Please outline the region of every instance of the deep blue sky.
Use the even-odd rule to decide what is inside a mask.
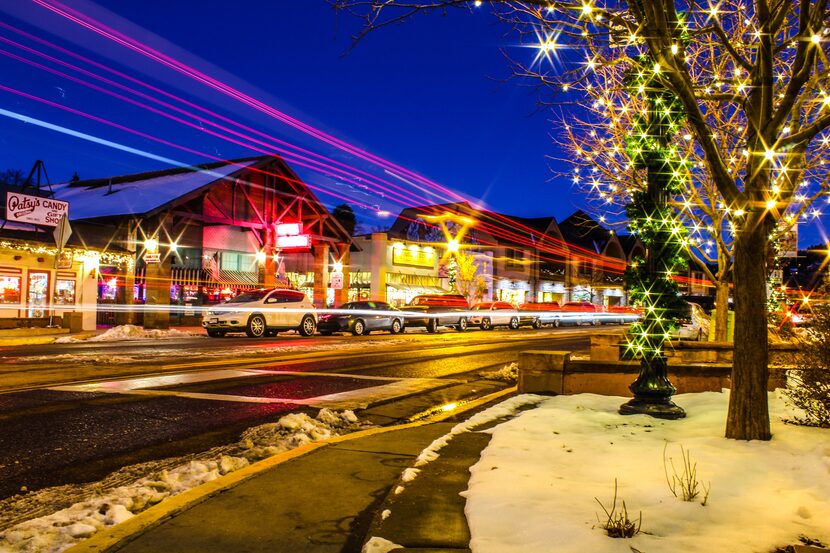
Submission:
[[[450,11],[448,16],[430,15],[375,32],[344,56],[360,23],[345,13],[338,17],[324,0],[256,2],[144,0],[106,3],[109,13],[84,0],[63,0],[68,4],[277,108],[342,139],[428,177],[468,197],[483,200],[491,209],[522,216],[554,215],[560,220],[586,203],[566,178],[554,177],[550,169],[568,170],[547,158],[560,155],[550,138],[552,113],[537,110],[535,90],[516,81],[505,82],[510,73],[502,51],[528,62],[535,52],[516,47],[505,26],[485,12]],[[20,0],[0,13],[2,21],[37,35],[237,119],[263,131],[366,169],[367,165],[304,136],[122,49],[24,0]],[[0,55],[1,84],[61,103],[184,146],[227,159],[256,153],[182,126]],[[76,170],[83,179],[163,168],[166,163],[136,156],[0,116],[0,168],[29,169],[35,159],[43,159],[53,181],[64,181]],[[187,163],[207,161],[196,154],[188,154],[0,91],[0,108],[19,113]],[[340,188],[360,201],[398,211],[400,206],[373,194]],[[302,178],[329,187],[331,181],[313,172],[299,169]],[[15,34],[0,28],[0,36],[21,40]],[[0,43],[0,48],[20,52]],[[340,201],[323,197],[328,204]]]

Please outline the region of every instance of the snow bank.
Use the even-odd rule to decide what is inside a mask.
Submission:
[[[200,332],[181,331],[176,329],[161,330],[157,329],[147,330],[142,327],[127,324],[113,327],[98,335],[83,339],[70,336],[60,337],[54,343],[100,342],[106,342],[130,340],[159,339],[166,339],[196,336],[205,336]]]
[[[164,500],[269,456],[315,441],[347,433],[363,427],[352,411],[336,412],[323,408],[314,419],[304,414],[294,413],[284,416],[277,422],[248,429],[234,449],[234,455],[225,453],[231,448],[220,448],[172,469],[162,470],[129,484],[110,489],[103,493],[92,493],[89,498],[50,515],[23,522],[0,533],[0,553],[29,552],[60,552],[101,530],[119,523]],[[63,487],[55,489],[56,496],[66,492]],[[44,501],[44,494],[38,492],[37,501]]]
[[[830,433],[826,430],[784,424],[782,419],[790,416],[782,399],[776,393],[770,396],[773,438],[770,442],[745,442],[723,439],[729,393],[702,393],[677,395],[675,401],[687,411],[687,418],[676,421],[663,421],[643,416],[621,416],[616,411],[625,398],[590,395],[560,396],[543,400],[539,406],[495,427],[492,440],[471,472],[466,511],[472,534],[471,549],[476,553],[547,552],[553,543],[557,552],[629,553],[632,549],[651,553],[728,551],[732,553],[773,551],[777,546],[798,543],[799,534],[830,542]],[[707,505],[679,500],[670,493],[664,472],[663,449],[668,442],[667,453],[679,468],[681,461],[680,445],[690,452],[701,482],[712,486]],[[597,519],[603,516],[595,497],[610,509],[615,478],[618,482],[619,500],[625,500],[631,519],[642,513],[642,533],[629,540],[607,538]]]

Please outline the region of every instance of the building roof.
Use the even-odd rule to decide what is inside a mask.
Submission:
[[[177,199],[207,186],[255,163],[264,158],[259,157],[239,160],[224,161],[185,167],[106,178],[92,179],[52,185],[55,198],[70,202],[69,220],[88,219],[129,215],[145,215]]]
[[[596,221],[580,209],[564,220],[559,223],[559,228],[567,242],[596,253],[600,255],[614,235],[609,230],[604,228]]]

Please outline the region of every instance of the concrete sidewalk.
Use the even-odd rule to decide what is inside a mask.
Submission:
[[[186,552],[269,552],[314,553],[359,552],[368,538],[376,535],[416,551],[468,551],[469,534],[464,513],[465,500],[458,493],[466,489],[470,469],[489,440],[489,435],[471,432],[456,435],[442,451],[439,459],[424,466],[418,478],[402,485],[401,476],[423,449],[486,405],[481,401],[463,412],[439,422],[413,423],[397,427],[376,429],[341,437],[328,444],[318,444],[306,452],[289,452],[285,460],[251,466],[248,475],[233,473],[171,499],[68,550],[72,553],[115,551],[127,553]],[[504,400],[513,390],[507,390],[487,398],[490,402]]]
[[[5,329],[0,330],[0,347],[6,347],[30,345],[40,345],[53,343],[60,338],[70,337],[79,340],[86,340],[102,334],[115,327],[104,327],[91,330],[72,333],[66,328],[38,327],[27,328]],[[204,329],[199,326],[171,326],[170,330],[200,334],[204,334]]]

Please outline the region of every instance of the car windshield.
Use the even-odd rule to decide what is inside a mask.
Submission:
[[[233,303],[246,303],[258,301],[262,300],[266,296],[268,292],[267,290],[254,290],[252,291],[246,292],[239,295],[228,300],[226,303],[230,304]]]

